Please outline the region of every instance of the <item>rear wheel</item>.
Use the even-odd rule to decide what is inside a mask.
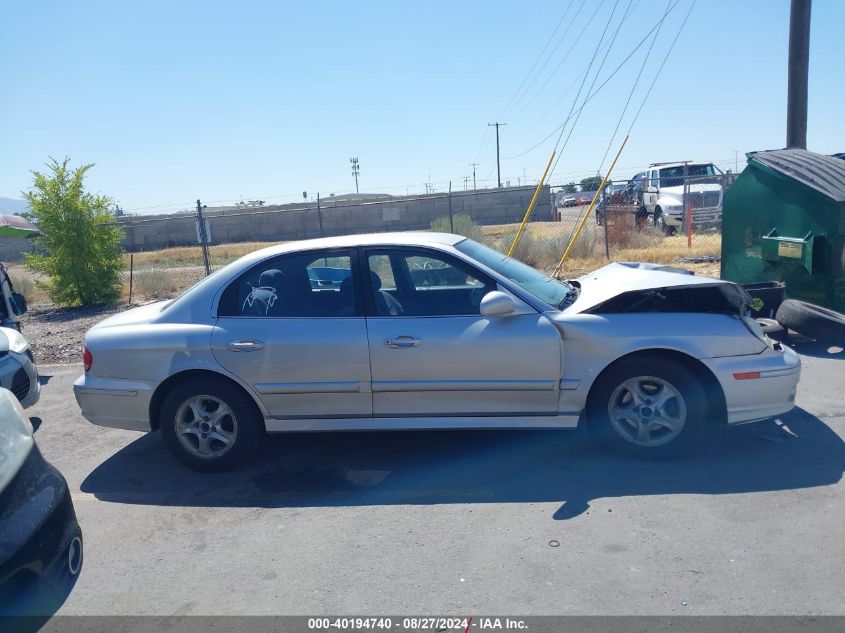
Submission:
[[[174,456],[184,464],[198,471],[209,472],[231,469],[239,465],[254,451],[263,432],[259,414],[253,402],[238,388],[222,379],[189,379],[174,388],[163,401],[160,418],[162,434],[166,444]]]
[[[664,215],[659,206],[655,210],[653,223],[655,227],[659,229],[664,235],[669,236],[674,235],[676,231],[675,227],[667,225]]]
[[[603,374],[591,392],[588,404],[588,428],[595,438],[608,446],[641,456],[663,456],[688,450],[704,435],[708,414],[707,398],[703,387],[692,372],[679,362],[670,359],[639,357],[620,361]]]

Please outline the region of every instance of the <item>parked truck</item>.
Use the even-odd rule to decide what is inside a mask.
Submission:
[[[676,162],[678,163],[657,163],[650,165],[644,175],[642,187],[642,206],[639,211],[638,215],[650,221],[667,235],[671,235],[685,227],[685,207],[689,204],[691,211],[691,223],[694,228],[720,228],[722,220],[723,173],[711,163]]]

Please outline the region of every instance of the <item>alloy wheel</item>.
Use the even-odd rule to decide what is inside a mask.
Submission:
[[[611,394],[608,404],[608,414],[612,426],[619,436],[631,444],[646,447],[653,447],[667,444],[673,440],[683,431],[687,418],[687,410],[685,401],[679,390],[666,380],[651,376],[638,376],[627,379],[615,388]]]
[[[196,395],[185,400],[178,409],[175,418],[175,431],[180,444],[192,455],[204,459],[211,459],[220,457],[226,453],[235,445],[238,431],[237,419],[231,408],[221,399],[208,395]]]

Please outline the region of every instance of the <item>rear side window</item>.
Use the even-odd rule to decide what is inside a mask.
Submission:
[[[331,251],[282,256],[259,264],[230,284],[222,295],[218,311],[219,317],[289,318],[326,317],[356,317],[354,282],[352,272],[352,254],[347,251]]]

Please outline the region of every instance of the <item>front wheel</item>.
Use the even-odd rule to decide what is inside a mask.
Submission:
[[[238,388],[224,380],[209,378],[205,379],[190,379],[178,385],[168,394],[163,403],[160,418],[163,438],[170,451],[179,461],[198,471],[211,472],[231,469],[241,464],[256,448],[263,431],[258,412],[252,400]]]
[[[621,360],[601,377],[591,392],[588,404],[588,430],[601,443],[642,456],[659,456],[686,451],[700,440],[705,430],[708,417],[708,408],[705,390],[692,372],[679,362],[670,359],[641,357]]]

